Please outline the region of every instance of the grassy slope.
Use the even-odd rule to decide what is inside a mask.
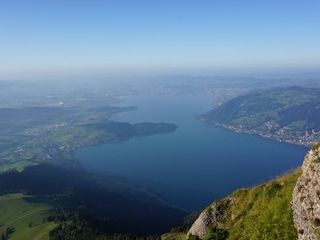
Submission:
[[[186,239],[186,235],[188,234],[184,233],[165,233],[167,234],[163,234],[161,237],[161,240],[184,240]]]
[[[19,193],[20,194],[12,194],[2,195],[0,198],[0,207],[1,211],[0,218],[0,234],[5,233],[7,228],[12,229],[9,240],[22,239],[49,239],[49,232],[58,225],[53,222],[43,222],[43,219],[48,216],[48,212],[52,207],[52,205],[43,203],[39,203],[38,198],[30,196],[26,196]]]
[[[218,231],[227,233],[227,238],[215,235],[212,230],[210,235],[206,240],[214,239],[243,240],[255,239],[266,240],[282,239],[284,240],[297,238],[297,233],[293,223],[293,215],[291,207],[292,193],[298,177],[302,174],[299,168],[298,170],[268,182],[249,189],[240,189],[223,199],[216,201],[218,208],[225,213],[220,223],[224,226]],[[175,240],[186,239],[186,233],[168,233],[162,235],[162,240]],[[230,198],[234,198],[234,203],[230,205],[226,204]],[[205,210],[209,213],[211,210],[210,206]]]
[[[301,171],[299,170],[295,172],[261,185],[254,187],[251,189],[244,189],[236,191],[233,195],[236,199],[235,203],[231,207],[229,216],[225,219],[226,223],[226,229],[229,233],[229,239],[296,239],[297,237],[296,230],[293,223],[293,215],[291,207],[292,193],[298,177],[300,177]]]

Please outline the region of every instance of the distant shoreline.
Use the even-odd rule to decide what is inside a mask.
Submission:
[[[280,138],[276,136],[269,133],[270,134],[265,134],[261,132],[254,130],[247,130],[237,127],[230,125],[225,124],[216,122],[214,121],[207,120],[204,118],[200,118],[201,121],[210,123],[230,130],[236,132],[240,133],[244,133],[252,135],[257,135],[264,138],[275,140],[279,142],[283,142],[288,143],[294,145],[305,147],[309,148],[313,146],[316,142],[302,141],[304,140],[294,138],[290,139]]]

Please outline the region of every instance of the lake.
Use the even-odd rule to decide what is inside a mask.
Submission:
[[[178,128],[175,132],[163,134],[133,138],[127,141],[84,148],[76,150],[75,155],[85,169],[89,171],[121,176],[138,185],[144,186],[162,197],[169,202],[183,208],[195,210],[204,208],[217,198],[221,198],[231,193],[238,188],[249,187],[267,181],[276,176],[280,175],[301,165],[304,157],[308,150],[307,148],[279,142],[253,135],[234,132],[212,124],[203,122],[195,117],[210,110],[214,97],[176,95],[140,95],[120,97],[121,103],[115,106],[135,106],[139,109],[113,115],[111,120],[134,123],[141,122],[164,122],[177,124]]]

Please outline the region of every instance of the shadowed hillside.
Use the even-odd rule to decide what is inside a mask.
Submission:
[[[0,227],[0,234],[8,228],[14,230],[10,235],[10,239],[19,239],[14,236],[20,236],[21,223],[27,227],[30,222],[17,222],[13,219],[19,218],[21,208],[25,205],[33,209],[29,214],[37,213],[34,217],[35,221],[24,219],[28,221],[32,221],[31,226],[36,225],[39,230],[42,225],[50,234],[50,239],[60,239],[56,237],[62,234],[65,239],[72,239],[71,234],[79,237],[76,239],[89,239],[87,234],[92,234],[90,240],[98,236],[105,236],[116,233],[129,234],[134,234],[142,236],[158,234],[168,231],[173,225],[179,225],[186,213],[168,204],[156,196],[142,189],[136,188],[120,178],[92,175],[79,171],[72,171],[49,165],[41,164],[33,167],[28,167],[22,172],[13,171],[0,174],[0,184],[1,198],[0,205],[9,203],[4,201],[11,198],[8,194],[21,193],[16,199],[15,211],[2,212],[0,220],[3,227]]]

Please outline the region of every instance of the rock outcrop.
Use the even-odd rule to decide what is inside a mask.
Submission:
[[[227,210],[230,205],[234,203],[235,198],[233,197],[229,197],[219,201],[216,201],[207,208],[201,213],[197,219],[193,224],[189,230],[187,234],[187,238],[191,235],[193,235],[197,236],[201,239],[203,239],[208,236],[209,232],[209,226],[213,226],[213,227],[218,229],[222,227],[223,225],[224,224],[220,221],[225,218],[228,213],[226,210]]]
[[[303,174],[299,177],[293,192],[293,197],[292,206],[294,217],[294,223],[296,228],[298,232],[298,240],[313,240],[320,239],[320,145],[318,142],[308,153],[305,158],[302,166]]]

